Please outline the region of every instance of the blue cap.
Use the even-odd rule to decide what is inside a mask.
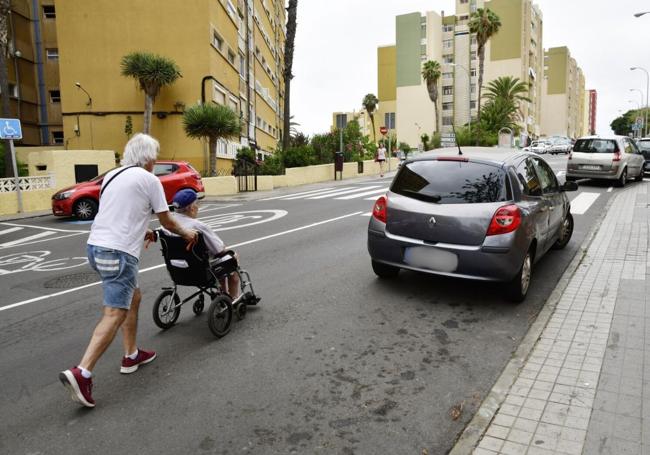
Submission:
[[[184,189],[177,192],[174,196],[172,201],[175,208],[183,208],[188,206],[194,202],[197,198],[197,193],[190,189]]]

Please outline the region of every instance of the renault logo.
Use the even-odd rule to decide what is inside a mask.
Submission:
[[[435,218],[435,217],[432,216],[428,221],[430,227],[434,227],[435,226],[437,222]]]

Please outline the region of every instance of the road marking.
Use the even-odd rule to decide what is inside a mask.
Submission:
[[[372,212],[366,212],[368,213],[363,213],[359,216],[366,217],[371,216],[372,214]]]
[[[6,234],[17,231],[24,229],[21,227],[12,227],[14,228],[10,228],[0,231],[0,235],[5,234]]]
[[[55,234],[55,231],[44,231],[44,232],[23,238],[8,242],[0,244],[0,248],[4,248],[16,245],[21,244],[28,241],[49,236]]]
[[[344,190],[324,195],[321,195],[313,197],[309,197],[306,199],[321,199],[340,195],[352,193],[369,189],[379,187],[379,185],[372,185],[374,186],[370,186],[363,188],[357,188],[346,190]]]
[[[27,243],[21,243],[14,245],[3,246],[4,244],[0,245],[0,249],[13,247],[17,246],[21,247],[29,245],[61,239],[69,237],[76,236],[83,234],[87,234],[90,232],[79,232],[75,233],[53,237],[49,237],[39,240],[32,241]]]
[[[374,194],[382,193],[387,191],[389,187],[384,187],[386,188],[382,188],[375,190],[368,191],[361,193],[359,193],[348,196],[338,197],[334,199],[341,200],[347,200],[356,198],[360,198],[364,196],[368,196]]]
[[[344,188],[340,188],[327,191],[322,191],[318,193],[310,195],[311,196],[317,196],[322,195],[327,197],[331,194],[332,194],[345,190],[358,189],[360,188],[350,187],[342,187]],[[283,199],[286,200],[291,200],[305,198],[309,196],[303,196],[305,195],[298,196],[294,195],[294,196]]]
[[[327,187],[329,188],[322,188],[317,190],[313,190],[299,193],[294,193],[286,195],[262,199],[259,201],[265,201],[281,199],[288,198],[293,196],[304,195],[310,194],[333,189],[332,187]]]
[[[608,193],[613,191],[613,187],[609,187],[607,190]]]
[[[600,195],[600,193],[582,192],[574,198],[571,202],[571,213],[575,215],[581,215],[585,213],[598,198]]]
[[[201,204],[199,207],[199,213],[202,213],[210,211],[219,210],[235,207],[242,205],[243,204],[233,204],[221,205],[217,205],[206,203],[205,205]]]
[[[303,230],[329,223],[351,217],[360,215],[362,211],[358,211],[352,213],[303,226],[285,231],[284,231],[255,239],[228,246],[231,248],[235,248],[251,244]],[[70,293],[100,284],[102,283],[98,281],[85,285],[51,294],[38,297],[0,307],[0,311],[2,311],[18,307],[32,303]],[[140,274],[149,271],[164,267],[165,267],[165,263],[146,268],[139,271]]]
[[[0,223],[1,224],[9,226],[23,227],[27,228],[38,229],[47,231],[51,231],[69,233],[89,233],[89,230],[77,230],[59,229],[48,227],[44,227],[29,225],[20,224],[4,222],[5,223]]]

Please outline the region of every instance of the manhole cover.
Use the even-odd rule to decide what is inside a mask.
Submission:
[[[84,273],[80,273],[62,276],[51,279],[44,283],[44,288],[65,289],[80,286],[98,281],[99,281],[99,276],[93,272],[88,272]]]

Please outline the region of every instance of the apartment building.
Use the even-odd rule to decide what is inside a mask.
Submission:
[[[161,142],[161,158],[187,160],[200,171],[208,168],[207,144],[186,137],[182,125],[182,113],[185,108],[200,102],[212,102],[228,106],[238,113],[244,125],[239,138],[221,141],[218,147],[218,168],[228,172],[240,146],[251,146],[263,154],[273,152],[282,133],[283,80],[282,75],[286,18],[282,0],[194,0],[190,8],[184,0],[168,0],[156,4],[154,15],[151,2],[80,0],[57,0],[57,28],[60,70],[63,129],[67,147],[75,149],[108,149],[121,152],[129,136],[129,123],[133,132],[141,131],[143,120],[144,96],[135,80],[120,75],[120,63],[123,56],[134,51],[152,52],[174,60],[181,70],[182,76],[172,85],[163,88],[155,101],[151,132]]]
[[[335,130],[341,125],[345,126],[349,121],[356,120],[359,124],[360,130],[363,135],[368,136],[372,139],[373,135],[371,117],[365,109],[358,110],[354,110],[350,112],[334,112],[332,115],[332,121],[331,130]],[[380,120],[376,112],[373,114],[375,118],[375,123]]]
[[[13,0],[8,29],[9,52],[7,64],[11,116],[22,120],[23,139],[17,144],[26,146],[59,145],[64,143],[61,109],[61,98],[59,82],[59,61],[56,28],[57,15],[54,0]]]
[[[589,127],[584,121],[585,91],[585,79],[583,73],[567,47],[555,47],[547,50],[544,57],[545,65],[543,88],[542,135],[547,136],[564,136],[575,138],[586,134]]]

